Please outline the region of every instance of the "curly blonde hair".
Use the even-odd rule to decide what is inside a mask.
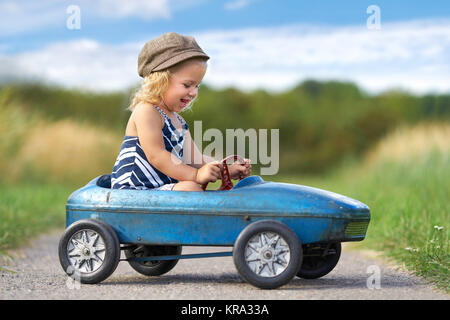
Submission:
[[[145,77],[142,83],[140,88],[136,91],[130,105],[127,109],[133,111],[137,104],[142,102],[146,102],[152,104],[159,104],[162,96],[168,87],[171,74],[170,70],[166,69],[167,70],[153,72],[149,75]]]
[[[156,105],[160,103],[163,95],[168,88],[170,79],[173,73],[175,73],[182,64],[188,61],[198,60],[197,61],[206,64],[206,60],[201,58],[196,57],[179,63],[167,69],[160,71],[156,71],[151,73],[145,77],[142,83],[140,88],[135,92],[130,105],[127,109],[133,111],[134,109],[139,103],[144,102]],[[196,98],[194,98],[182,111],[188,110],[191,108]]]

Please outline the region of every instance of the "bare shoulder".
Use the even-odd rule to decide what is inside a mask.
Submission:
[[[132,116],[135,123],[146,123],[150,125],[156,125],[161,128],[164,126],[164,120],[159,112],[153,105],[149,103],[141,102],[141,103],[137,104],[133,111],[133,115]]]

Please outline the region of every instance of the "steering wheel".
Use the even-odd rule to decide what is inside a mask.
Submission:
[[[229,190],[233,188],[233,184],[230,177],[227,161],[231,160],[232,158],[234,162],[237,161],[243,163],[245,162],[243,158],[237,155],[231,155],[221,160],[222,165],[221,176],[222,183],[218,190],[218,191],[225,190]],[[205,191],[207,187],[208,183],[206,183],[202,185],[202,189]],[[239,179],[242,180],[242,178]]]

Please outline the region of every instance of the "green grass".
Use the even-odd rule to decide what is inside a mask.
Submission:
[[[7,186],[1,185],[0,190],[0,253],[5,254],[7,250],[23,245],[27,244],[31,239],[39,234],[57,227],[64,227],[65,219],[65,206],[67,198],[74,189],[73,187],[58,185],[19,185]]]
[[[269,180],[281,181],[312,186],[343,194],[361,201],[368,205],[371,210],[371,221],[366,238],[359,246],[385,252],[384,254],[448,292],[450,291],[450,260],[448,240],[449,236],[450,206],[450,160],[448,156],[442,156],[438,154],[432,154],[416,161],[412,160],[405,163],[380,163],[374,168],[368,168],[358,167],[357,169],[345,168],[323,178],[311,177],[274,177]]]

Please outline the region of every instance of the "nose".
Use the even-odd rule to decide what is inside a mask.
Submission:
[[[195,98],[198,93],[198,88],[196,87],[194,87],[190,89],[188,93],[188,94],[191,98]]]

